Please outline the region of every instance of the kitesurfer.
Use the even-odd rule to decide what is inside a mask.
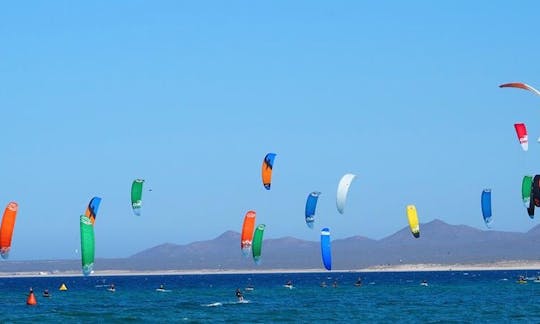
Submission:
[[[337,286],[337,281],[336,279],[333,283],[333,287],[336,288]]]
[[[243,301],[243,295],[239,288],[237,288],[235,294],[238,299],[239,302]]]
[[[288,280],[285,285],[285,287],[290,288],[294,287],[293,286],[292,281],[290,280]]]
[[[112,292],[115,292],[115,287],[114,283],[111,283],[111,284],[108,290]]]
[[[156,289],[156,291],[162,292],[166,292],[167,290],[165,288],[164,284],[160,284],[159,288]]]
[[[355,281],[355,286],[361,286],[362,285],[362,281],[360,277],[359,276],[356,282]]]

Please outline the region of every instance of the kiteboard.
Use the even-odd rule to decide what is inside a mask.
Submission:
[[[167,289],[159,288],[154,289],[158,292],[171,292],[171,290]]]

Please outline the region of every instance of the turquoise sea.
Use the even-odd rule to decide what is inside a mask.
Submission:
[[[6,278],[0,278],[0,323],[48,322],[53,323],[132,322],[243,322],[247,323],[320,322],[398,322],[402,323],[523,322],[540,322],[540,284],[530,280],[525,284],[517,284],[518,275],[524,275],[531,278],[540,275],[539,271],[475,271],[399,272],[368,273],[350,272],[259,274],[170,275]],[[26,306],[26,297],[29,287],[33,287],[38,301],[37,306]],[[244,290],[246,303],[238,303],[235,294],[236,287]],[[43,289],[48,289],[53,295],[49,298],[41,297]],[[63,282],[67,285],[68,291],[62,292],[57,290]],[[358,277],[362,277],[362,286],[356,288],[354,284]],[[111,293],[106,289],[113,282],[117,290]],[[295,287],[290,289],[283,286],[289,279]],[[162,283],[168,291],[162,292],[155,291]],[[250,292],[243,289],[251,285],[254,289]],[[427,280],[428,286],[421,285],[422,280]],[[319,286],[325,280],[327,287]]]

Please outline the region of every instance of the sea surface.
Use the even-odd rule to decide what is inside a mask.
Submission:
[[[47,322],[51,323],[136,322],[182,322],[193,323],[206,322],[287,323],[338,322],[423,323],[540,322],[540,284],[532,280],[540,271],[449,271],[423,272],[387,272],[375,273],[345,272],[267,274],[160,275],[65,277],[0,278],[0,323]],[[38,302],[37,306],[26,306],[26,299],[29,287],[33,287]],[[246,303],[239,303],[235,297],[236,288],[243,290]],[[526,285],[517,283],[519,274],[530,278]],[[48,298],[42,297],[43,289],[49,289],[52,296]],[[295,288],[290,289],[283,286],[289,279]],[[57,290],[63,282],[67,285],[68,291]],[[115,293],[106,290],[113,282],[116,288]],[[165,287],[165,292],[155,291],[162,283]],[[359,276],[363,284],[359,287],[354,285]],[[247,286],[253,286],[253,291],[244,291]],[[427,280],[428,286],[420,285],[423,280]],[[328,286],[321,287],[323,280]]]

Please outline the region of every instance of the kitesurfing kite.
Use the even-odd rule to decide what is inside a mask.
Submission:
[[[531,92],[535,94],[540,96],[540,91],[529,85],[525,83],[519,82],[511,82],[513,83],[508,83],[500,85],[499,87],[502,88],[516,88],[526,90]],[[539,142],[540,142],[540,137],[536,140]],[[521,140],[520,138],[520,143],[522,143]],[[525,150],[526,150],[525,146],[524,149]]]
[[[265,189],[269,190],[271,189],[271,185],[273,166],[276,155],[275,153],[267,153],[263,161],[262,168],[262,181],[265,188]]]
[[[328,270],[332,270],[331,246],[330,239],[330,230],[327,228],[323,228],[321,231],[321,255],[324,267]]]
[[[306,201],[305,212],[305,220],[306,224],[309,228],[313,228],[315,217],[314,217],[316,209],[318,198],[321,193],[316,191],[314,191],[309,194]]]
[[[531,219],[534,218],[534,201],[531,196],[532,194],[532,190],[533,180],[532,176],[523,176],[522,185],[522,200],[526,208],[527,208],[528,214]]]
[[[10,202],[5,209],[3,216],[2,221],[0,228],[0,254],[3,259],[7,259],[11,248],[12,239],[18,208],[18,204],[15,202]]]
[[[408,205],[406,208],[407,215],[410,228],[411,232],[416,239],[420,236],[419,224],[416,207],[413,205]]]
[[[347,199],[347,195],[352,181],[353,181],[356,176],[354,174],[348,173],[343,176],[339,182],[338,186],[337,191],[336,203],[338,212],[342,214],[344,213],[345,204]]]
[[[535,207],[540,207],[540,175],[535,175],[533,179],[533,182],[531,194],[531,199],[533,202]]]
[[[85,276],[87,276],[92,273],[93,268],[94,264],[94,251],[95,247],[94,230],[92,223],[88,217],[84,215],[80,215],[80,228],[81,250],[82,271]]]
[[[142,195],[144,179],[137,179],[133,181],[131,189],[131,201],[133,212],[136,216],[140,216],[141,214],[142,200]]]
[[[481,198],[481,204],[482,214],[485,224],[489,229],[492,221],[492,217],[491,196],[491,189],[485,189],[482,191]]]
[[[265,225],[263,224],[259,224],[256,229],[254,233],[252,247],[252,251],[253,259],[256,264],[259,264],[261,259],[262,246],[264,230],[265,230]]]
[[[532,181],[532,185],[530,191],[529,201],[529,205],[527,209],[529,217],[534,218],[535,207],[540,207],[540,175],[535,175]],[[527,187],[529,180],[526,175],[523,180],[522,185],[522,193],[523,201],[526,202],[526,197],[529,192],[529,190]]]
[[[87,216],[90,220],[92,224],[93,226],[99,209],[101,198],[99,197],[93,197],[89,203],[85,212],[85,216]]]
[[[512,88],[517,88],[527,90],[537,95],[540,95],[540,91],[539,91],[533,87],[525,83],[518,82],[514,82],[512,83],[508,83],[500,85],[498,86],[501,88],[507,88],[505,87]]]
[[[241,235],[241,250],[244,256],[248,256],[251,251],[253,240],[254,231],[256,216],[256,212],[251,210],[246,213],[244,218]]]
[[[518,139],[523,150],[526,151],[528,150],[528,136],[526,127],[524,123],[518,123],[514,124],[515,129]]]

